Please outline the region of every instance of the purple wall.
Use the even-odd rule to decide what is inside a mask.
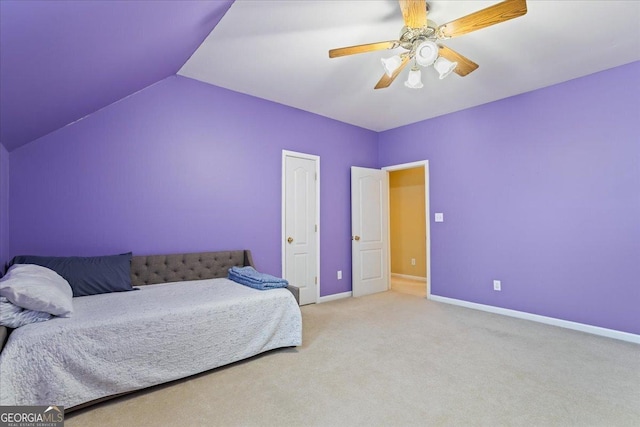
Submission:
[[[345,278],[350,277],[350,165],[375,167],[377,163],[377,133],[285,106],[180,77],[170,77],[82,120],[58,130],[11,152],[10,254],[89,255],[118,253],[131,250],[137,254],[151,254],[248,248],[252,249],[257,267],[265,272],[281,274],[281,164],[282,148],[319,155],[321,159],[321,295],[350,291],[350,280],[336,281],[336,270],[343,270]]]
[[[431,223],[432,273],[432,294],[543,315],[638,334],[640,330],[638,311],[640,301],[640,61],[558,85],[445,116],[381,133],[379,139],[379,163],[383,166],[428,159],[430,163],[431,212],[444,212],[445,223]],[[502,292],[492,291],[492,279],[502,279]]]
[[[640,129],[640,66],[638,62],[570,82],[386,132],[375,133],[295,109],[179,77],[172,77],[9,153],[10,173],[9,239],[2,226],[7,220],[7,152],[0,147],[1,178],[0,195],[0,258],[18,254],[91,255],[133,251],[138,254],[252,248],[259,269],[280,274],[280,211],[281,149],[287,149],[321,155],[321,295],[350,291],[350,280],[335,280],[336,269],[351,277],[349,166],[375,167],[429,159],[431,175],[431,212],[445,212],[445,223],[431,223],[433,294],[640,334],[636,313],[640,300]],[[502,279],[503,291],[493,292],[490,280]]]
[[[4,271],[4,266],[9,257],[9,174],[9,154],[2,143],[0,143],[0,277]]]

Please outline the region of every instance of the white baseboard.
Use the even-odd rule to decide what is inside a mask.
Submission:
[[[396,273],[391,273],[391,276],[394,277],[398,277],[412,280],[426,282],[426,277],[415,276],[402,274]]]
[[[615,330],[549,317],[508,309],[465,301],[441,296],[431,295],[428,298],[433,301],[445,303],[507,316],[528,320],[583,332],[638,344],[640,344],[640,335]]]
[[[335,300],[346,298],[348,298],[352,296],[352,292],[348,291],[349,292],[346,292],[335,294],[325,296],[321,297],[318,299],[318,303],[323,303]]]

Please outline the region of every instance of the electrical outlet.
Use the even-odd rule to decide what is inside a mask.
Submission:
[[[443,222],[444,220],[443,213],[435,213],[435,222]]]
[[[342,271],[340,270],[338,271],[337,272],[337,279],[340,280],[342,279]]]
[[[501,281],[499,280],[493,280],[493,289],[496,291],[501,291]]]
[[[414,266],[416,265],[416,261],[415,258],[411,258],[411,265]]]

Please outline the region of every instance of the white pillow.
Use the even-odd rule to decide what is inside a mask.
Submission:
[[[0,325],[3,326],[14,329],[28,324],[45,321],[51,319],[52,315],[48,313],[24,309],[15,305],[7,300],[5,297],[0,297]]]
[[[30,264],[16,264],[11,266],[4,277],[0,278],[0,296],[4,297],[17,306],[31,310],[43,312],[62,317],[70,317],[73,311],[72,300],[72,290],[68,282],[54,271],[44,267]]]

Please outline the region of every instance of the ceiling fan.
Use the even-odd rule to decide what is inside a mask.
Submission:
[[[465,76],[477,69],[479,65],[438,42],[465,34],[527,14],[526,0],[507,0],[441,25],[427,19],[428,7],[426,0],[398,0],[405,24],[400,33],[399,39],[333,49],[328,52],[330,58],[387,49],[403,48],[407,51],[382,61],[385,73],[376,85],[375,89],[387,88],[413,58],[415,61],[405,85],[412,88],[422,88],[420,66],[426,67],[432,65],[439,73],[441,79],[453,72],[461,76]]]

